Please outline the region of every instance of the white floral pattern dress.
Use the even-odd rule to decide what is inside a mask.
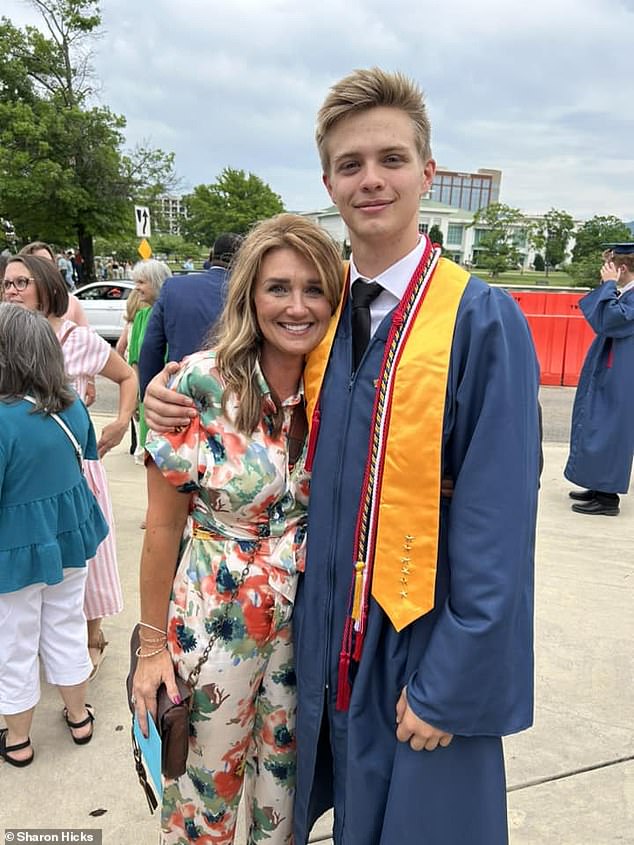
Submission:
[[[298,394],[285,401],[282,433],[274,436],[265,410],[274,407],[262,371],[255,373],[263,398],[264,419],[251,436],[244,436],[234,425],[236,401],[229,402],[226,415],[221,408],[223,385],[211,350],[192,355],[172,386],[194,399],[199,414],[184,432],[160,436],[151,431],[145,446],[163,475],[182,492],[193,494],[191,509],[182,543],[169,611],[168,644],[179,674],[186,679],[212,637],[215,641],[195,690],[187,773],[179,779],[165,782],[162,813],[163,843],[233,843],[238,803],[246,780],[249,843],[264,841],[284,845],[292,841],[292,812],[295,777],[295,676],[292,650],[291,617],[298,575],[304,566],[306,514],[309,480],[304,468],[304,451],[294,467],[289,467],[287,441],[293,409],[303,398]]]

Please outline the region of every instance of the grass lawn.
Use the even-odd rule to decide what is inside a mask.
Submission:
[[[543,272],[527,271],[508,271],[501,274],[495,278],[491,278],[486,270],[476,268],[472,271],[486,281],[497,284],[522,285],[530,286],[534,285],[555,286],[573,286],[574,282],[568,274],[562,271],[550,271],[547,278]]]

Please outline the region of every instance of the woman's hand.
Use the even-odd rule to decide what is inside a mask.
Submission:
[[[159,654],[145,658],[139,658],[133,681],[133,700],[139,725],[144,736],[148,736],[147,714],[149,713],[156,723],[157,691],[161,684],[165,684],[168,696],[173,703],[177,704],[181,702],[175,678],[175,672],[171,657],[168,651],[164,649]]]
[[[94,378],[90,378],[86,383],[85,398],[84,402],[85,402],[86,407],[90,407],[95,402],[97,394],[96,391],[96,386]]]
[[[102,459],[105,454],[120,443],[127,431],[128,426],[127,422],[122,422],[117,420],[105,426],[101,434],[97,447],[99,458]]]

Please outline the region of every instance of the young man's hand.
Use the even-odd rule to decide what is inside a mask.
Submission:
[[[160,433],[169,432],[188,425],[191,418],[196,417],[196,411],[190,398],[167,387],[170,377],[181,369],[177,362],[170,362],[149,383],[144,396],[144,408],[146,421],[149,427]]]
[[[438,746],[447,747],[451,742],[454,736],[435,727],[416,716],[408,704],[405,686],[396,705],[397,739],[401,742],[409,742],[411,748],[415,751],[425,750],[433,752]]]
[[[602,282],[611,281],[619,282],[621,272],[619,267],[618,271],[614,262],[615,261],[607,261],[602,266],[600,272]]]

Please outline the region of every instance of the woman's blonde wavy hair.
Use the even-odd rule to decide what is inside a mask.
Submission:
[[[227,401],[231,395],[239,397],[239,407],[235,422],[237,429],[250,435],[262,420],[262,398],[255,375],[256,365],[260,353],[261,339],[254,303],[255,288],[264,256],[272,249],[291,248],[316,267],[331,313],[336,309],[342,292],[343,273],[341,252],[334,240],[322,229],[306,218],[295,214],[283,213],[257,224],[246,237],[232,263],[226,303],[218,324],[204,346],[215,348],[217,365],[225,385],[223,396],[223,411],[227,411]],[[278,398],[272,395],[277,409],[273,422],[273,432],[278,434],[281,429],[283,415]]]

